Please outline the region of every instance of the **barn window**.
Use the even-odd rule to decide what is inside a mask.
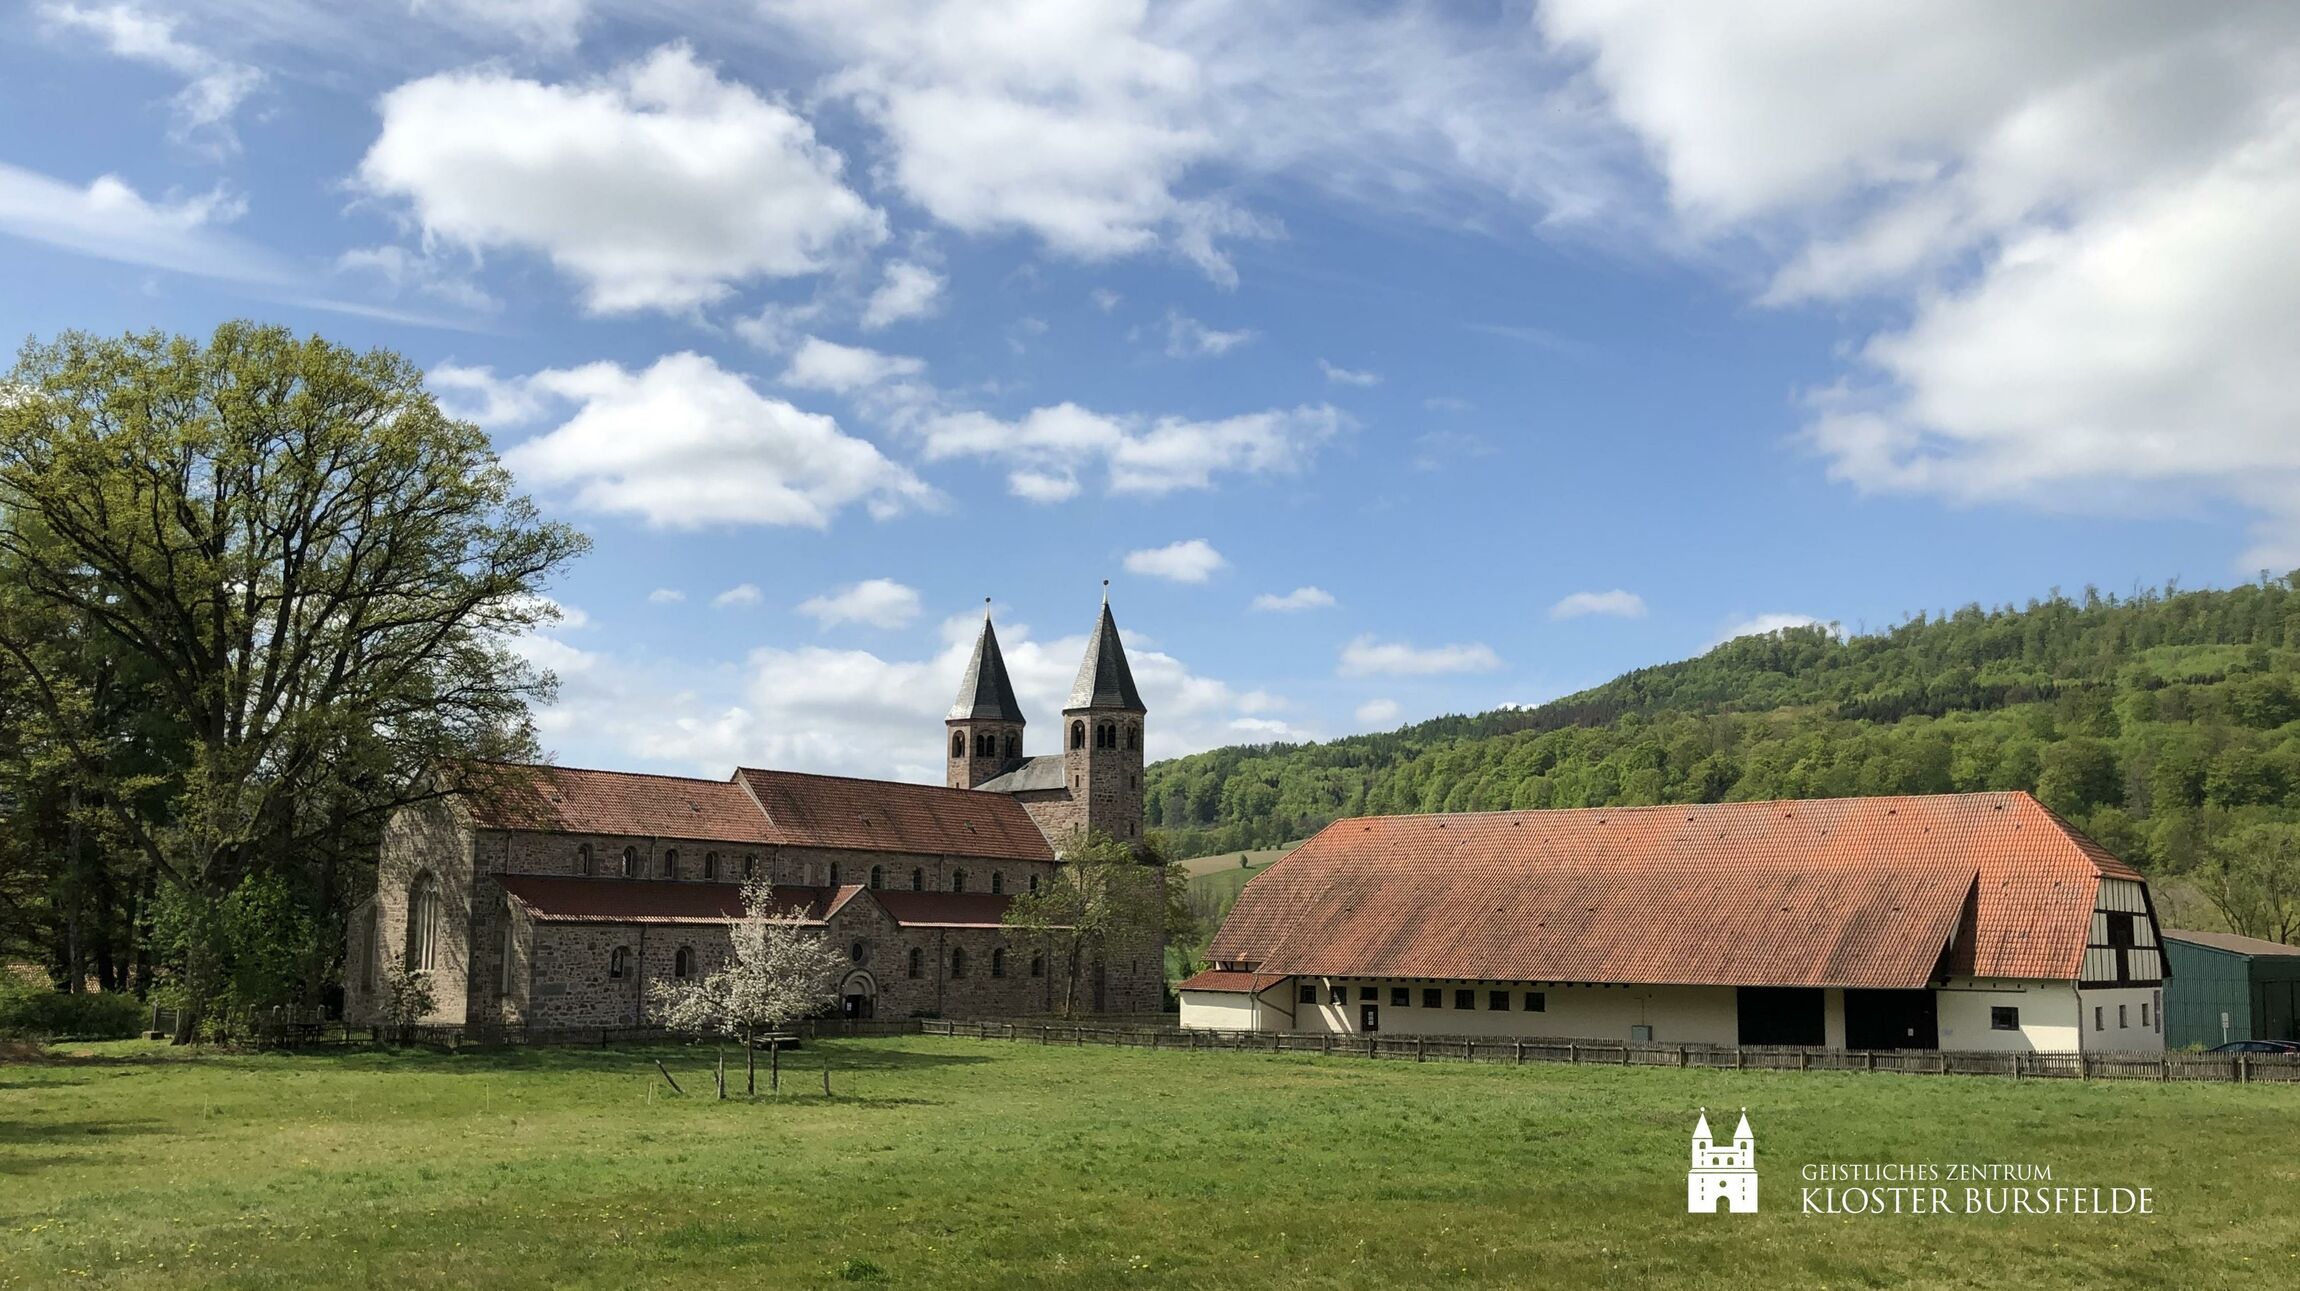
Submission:
[[[675,847],[664,852],[661,864],[661,876],[668,879],[674,879],[678,877],[678,865],[679,853]]]
[[[1359,991],[1359,997],[1361,1001],[1370,1002],[1377,1001],[1379,997],[1378,988],[1371,986],[1360,986]]]
[[[1454,1008],[1459,1009],[1472,1009],[1476,1008],[1475,999],[1476,992],[1472,989],[1457,989],[1454,994]]]
[[[2124,1004],[2120,1003],[2118,1007],[2119,1029],[2128,1029],[2128,1006]]]
[[[991,886],[990,890],[992,894],[1003,894],[1003,873],[999,871],[994,871],[991,880]]]
[[[622,851],[621,862],[621,875],[625,878],[635,878],[638,866],[638,857],[635,847],[627,847]]]
[[[2094,1009],[2095,1032],[2104,1031],[2104,1010],[2102,1006],[2096,1005]]]
[[[1042,977],[1044,973],[1044,961],[1043,952],[1033,954],[1030,965],[1030,976],[1034,978]],[[1304,988],[1308,990],[1314,992],[1314,988]]]
[[[1488,996],[1488,1005],[1489,1011],[1509,1011],[1511,1007],[1511,992],[1504,990],[1491,990]]]
[[[1317,1004],[1317,989],[1314,984],[1304,983],[1298,987],[1298,1002],[1304,1004]]]
[[[436,964],[441,928],[441,904],[436,880],[426,871],[418,875],[411,885],[408,893],[405,961],[408,972],[430,971]]]
[[[923,957],[922,950],[917,947],[913,947],[908,950],[907,961],[907,976],[914,979],[923,977]]]
[[[883,888],[883,881],[884,875],[882,866],[872,866],[869,875],[869,887],[873,890],[879,890]]]
[[[1071,728],[1070,746],[1073,750],[1085,748],[1085,724],[1081,721],[1073,721]]]
[[[706,880],[716,880],[718,876],[718,854],[714,851],[707,851],[703,859],[703,870],[702,877]]]
[[[1992,1030],[2009,1031],[2018,1031],[2020,1027],[2018,1007],[1992,1006],[1990,1010],[1990,1025]]]
[[[925,891],[925,877],[923,868],[914,868],[912,876],[912,882],[911,886],[913,891]]]
[[[1394,1007],[1408,1007],[1410,1003],[1410,989],[1402,986],[1391,987],[1390,998],[1390,1004]]]
[[[675,979],[686,980],[694,974],[694,950],[690,947],[681,945],[675,953],[673,974]]]
[[[576,863],[576,873],[581,876],[590,876],[592,872],[592,851],[590,845],[586,843],[579,846],[577,850]]]
[[[952,738],[951,757],[955,759],[964,757],[966,753],[966,739],[963,733],[954,732]]]
[[[611,951],[609,965],[609,978],[620,979],[627,975],[629,951],[627,947],[617,946]]]
[[[1544,992],[1534,991],[1528,991],[1525,997],[1525,1011],[1542,1012],[1546,1010],[1546,998]]]
[[[1006,951],[1002,948],[994,948],[991,957],[991,977],[996,978],[1004,978],[1006,974]]]
[[[950,976],[954,979],[965,978],[967,969],[967,956],[964,948],[953,948],[951,952],[950,969]]]
[[[1333,1004],[1346,1004],[1348,1000],[1347,988],[1340,984],[1334,984],[1331,988],[1329,1002]]]
[[[1422,1007],[1435,1009],[1443,1007],[1443,994],[1441,988],[1424,988],[1421,993],[1422,997]]]
[[[963,869],[954,869],[952,873],[950,890],[954,893],[965,893],[966,873]]]

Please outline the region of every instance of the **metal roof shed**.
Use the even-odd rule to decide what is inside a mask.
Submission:
[[[2236,934],[2165,929],[2162,934],[2172,975],[2165,984],[2165,1042],[2168,1049],[2198,1046],[2208,1048],[2234,1039],[2300,1040],[2300,948]]]

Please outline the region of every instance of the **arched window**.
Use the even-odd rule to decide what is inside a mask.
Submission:
[[[681,945],[676,952],[674,962],[674,978],[685,981],[694,974],[694,950],[690,947]]]
[[[830,886],[837,887],[841,882],[841,868],[838,863],[834,862],[829,865],[828,872],[828,882]]]
[[[951,965],[950,976],[955,979],[965,977],[967,970],[967,956],[964,948],[954,947],[951,953]]]
[[[679,854],[676,848],[666,850],[663,854],[661,862],[661,877],[669,879],[674,879],[678,877],[678,864]]]
[[[748,881],[754,877],[757,858],[756,853],[746,853],[743,859],[741,873],[744,880]]]
[[[966,875],[964,869],[954,869],[951,875],[951,892],[956,893],[965,893]]]
[[[869,887],[873,890],[879,890],[883,888],[883,866],[872,866],[869,875]]]
[[[952,736],[951,753],[952,758],[963,758],[966,754],[966,739],[963,732],[954,732]]]
[[[1070,748],[1075,749],[1081,749],[1085,747],[1085,724],[1081,721],[1073,721],[1071,728]]]
[[[1002,894],[1004,890],[1003,881],[1003,873],[999,871],[994,871],[991,878],[991,885],[990,890],[992,894]]]
[[[638,859],[636,848],[627,846],[622,852],[621,863],[621,877],[630,878],[635,877],[637,871]]]
[[[1028,885],[1029,891],[1034,894],[1038,892],[1039,888],[1039,876],[1033,873],[1029,878]]]
[[[1042,951],[1033,954],[1030,965],[1030,976],[1034,978],[1042,977],[1044,973],[1044,959]]]
[[[997,738],[995,732],[981,732],[978,737],[977,750],[980,755],[986,757],[996,756],[996,742]]]
[[[991,957],[991,977],[996,978],[1002,978],[1006,976],[1006,952],[1004,948],[994,948]]]
[[[914,868],[912,876],[912,891],[925,891],[925,877],[923,868]]]
[[[923,977],[923,954],[921,948],[913,947],[908,950],[907,963],[907,976],[914,979]]]
[[[628,947],[618,946],[611,951],[609,966],[609,978],[620,979],[627,975],[629,952]]]
[[[1018,733],[1011,732],[1007,734],[1006,745],[1006,757],[1012,759],[1020,757],[1020,737]]]
[[[1128,728],[1127,743],[1128,750],[1137,750],[1141,748],[1142,731],[1139,724],[1130,724]]]
[[[437,959],[441,929],[441,904],[437,881],[426,871],[418,875],[411,885],[408,893],[405,962],[407,972],[421,972],[433,969]]]
[[[715,880],[718,876],[718,854],[714,851],[707,851],[703,859],[703,872],[702,877],[706,880]]]
[[[592,850],[590,845],[586,843],[579,846],[577,850],[576,863],[576,873],[581,876],[590,876],[592,872]]]

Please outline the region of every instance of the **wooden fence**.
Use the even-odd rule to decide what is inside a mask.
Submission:
[[[1997,1076],[2015,1078],[2300,1083],[2300,1055],[2106,1052],[2097,1053],[1912,1050],[1838,1050],[1819,1048],[1657,1044],[1607,1041],[1456,1036],[1400,1036],[1258,1031],[1227,1031],[1054,1022],[923,1020],[918,1025],[922,1034],[1058,1045],[1116,1045],[1162,1050],[1314,1054],[1382,1060],[1473,1062],[1515,1064],[1539,1062],[1593,1065],[1789,1071],[1844,1071]]]

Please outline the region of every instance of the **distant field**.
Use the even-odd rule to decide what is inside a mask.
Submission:
[[[2300,1088],[1533,1066],[1525,1068],[1089,1048],[914,1037],[825,1043],[795,1064],[785,1096],[756,1102],[667,1097],[652,1061],[660,1056],[693,1092],[705,1089],[706,1050],[184,1057],[138,1044],[94,1045],[84,1060],[0,1066],[0,1287],[550,1287],[883,1285],[930,1288],[1589,1286],[2280,1287],[2300,1277]],[[1798,1214],[1801,1164],[1827,1162],[2024,1162],[2051,1165],[2056,1184],[2151,1186],[2161,1213],[2147,1217]],[[1702,1104],[1728,1129],[1745,1105],[1757,1132],[1761,1214],[1685,1215],[1688,1129]],[[837,1097],[822,1096],[818,1065],[828,1056]]]
[[[1259,869],[1288,854],[1301,845],[1298,840],[1283,847],[1216,854],[1188,859],[1178,863],[1185,872],[1193,878],[1215,873],[1238,870],[1241,856],[1245,857],[1251,868]]]

